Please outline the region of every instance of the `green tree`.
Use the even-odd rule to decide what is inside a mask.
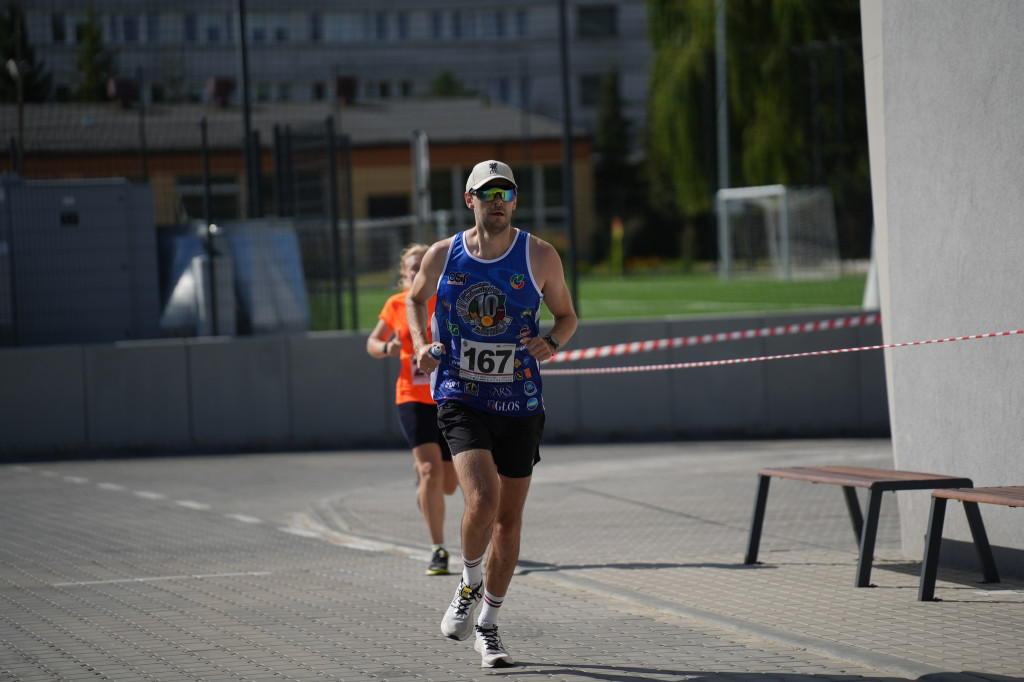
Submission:
[[[73,100],[84,102],[100,102],[108,100],[107,85],[109,80],[117,75],[117,50],[106,45],[103,38],[102,28],[96,12],[90,8],[85,22],[77,25],[77,44],[74,54],[74,64],[80,78],[73,91]]]
[[[13,60],[18,66],[18,73],[22,82],[22,94],[24,102],[43,102],[50,98],[53,87],[52,75],[45,66],[45,61],[36,59],[34,50],[28,41],[24,15],[20,3],[8,2],[0,12],[0,55],[5,75],[0,77],[0,101],[7,103],[17,102],[17,81],[6,65]]]
[[[617,65],[612,64],[602,78],[595,129],[593,150],[596,157],[594,168],[595,190],[598,225],[594,234],[595,242],[593,246],[595,260],[602,260],[610,242],[612,221],[617,218],[623,221],[637,210],[635,201],[638,190],[634,165],[630,163],[631,135],[629,122],[623,113],[624,104],[620,89],[620,75]]]
[[[858,0],[727,0],[727,63],[731,185],[792,184],[828,184],[839,204],[850,195],[859,200],[861,213],[870,203],[860,30],[860,9]],[[689,218],[710,211],[717,178],[714,63],[716,0],[648,0],[650,34],[653,47],[646,168],[655,197],[670,197],[673,208]],[[870,227],[870,216],[861,215],[852,221]],[[862,247],[870,241],[859,237]]]
[[[468,96],[476,94],[473,90],[467,88],[456,76],[451,70],[445,69],[440,72],[431,82],[428,92],[428,97],[457,97]]]

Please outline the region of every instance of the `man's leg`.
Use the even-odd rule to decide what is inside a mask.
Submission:
[[[458,589],[442,620],[441,629],[445,636],[453,639],[464,640],[473,633],[475,616],[483,597],[484,587],[480,581],[480,563],[490,541],[491,530],[498,510],[501,488],[495,464],[489,450],[475,449],[459,453],[454,456],[455,467],[465,500],[465,507],[461,527],[462,549],[465,565]]]
[[[503,598],[512,579],[519,555],[522,523],[524,507],[532,477],[514,478],[499,476],[500,490],[498,507],[491,534],[492,539],[487,563],[486,580],[486,591]]]

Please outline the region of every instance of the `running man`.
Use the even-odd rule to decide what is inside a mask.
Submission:
[[[482,667],[507,667],[515,663],[498,636],[498,617],[518,560],[523,512],[534,465],[540,460],[539,447],[545,421],[540,365],[575,334],[578,322],[559,257],[553,245],[511,226],[518,190],[511,168],[498,160],[477,163],[468,178],[464,198],[476,219],[472,228],[435,244],[426,253],[406,300],[414,356],[420,370],[431,375],[432,394],[438,405],[438,422],[452,451],[459,484],[466,500],[461,529],[463,572],[459,587],[441,622],[441,631],[447,637],[463,641],[475,633],[475,648],[482,656]],[[538,324],[542,301],[555,319],[552,328],[542,337]],[[440,359],[431,356],[428,329],[444,349]],[[436,293],[436,307],[431,317],[427,306]],[[487,552],[485,577],[483,561]]]

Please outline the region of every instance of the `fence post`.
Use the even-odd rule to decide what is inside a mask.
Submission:
[[[341,276],[338,203],[338,193],[337,158],[334,120],[333,116],[328,116],[325,122],[325,130],[327,138],[328,163],[328,217],[330,229],[332,252],[332,264],[334,280],[334,290],[336,321],[338,330],[343,329],[342,316],[341,289]]]
[[[352,327],[353,331],[358,328],[357,289],[357,275],[355,253],[355,224],[353,200],[352,173],[351,146],[351,139],[347,135],[343,137],[345,172],[345,195],[348,229],[347,227],[348,241],[348,270],[350,294],[350,304]]]

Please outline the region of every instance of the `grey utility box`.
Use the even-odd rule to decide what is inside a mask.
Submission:
[[[0,241],[6,242],[5,285],[0,285],[0,297],[7,295],[11,331],[0,334],[0,338],[19,346],[102,342],[159,337],[158,263],[153,193],[149,184],[134,184],[120,178],[59,181],[26,181],[8,174],[3,179],[0,194]],[[0,300],[0,311],[5,310],[5,303]]]

